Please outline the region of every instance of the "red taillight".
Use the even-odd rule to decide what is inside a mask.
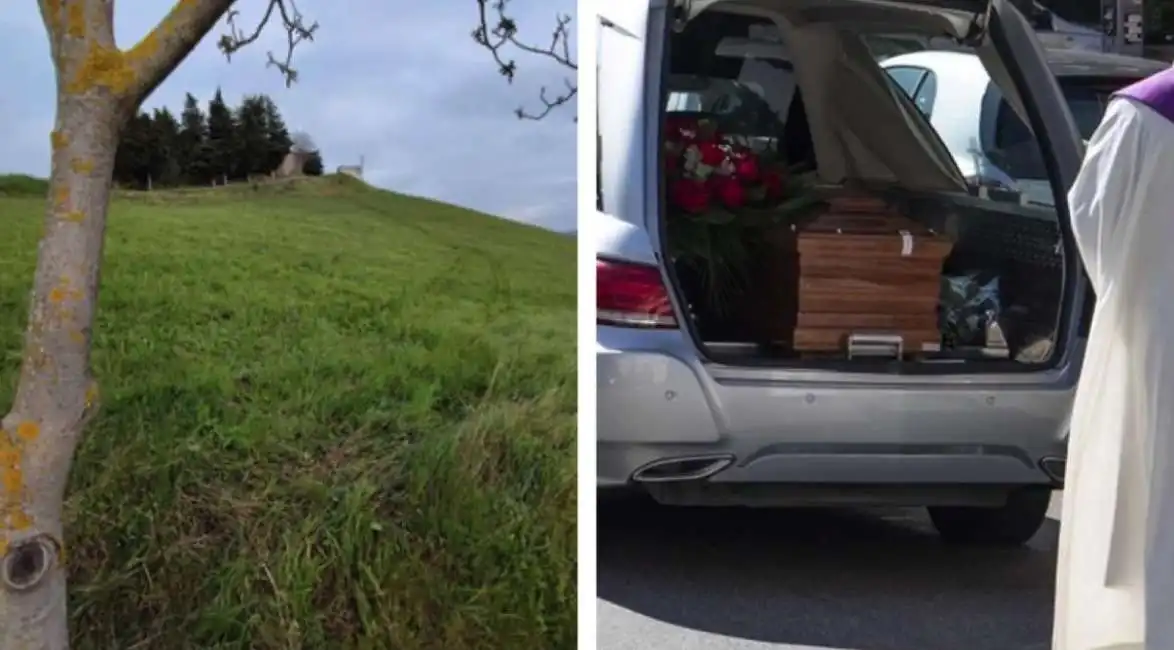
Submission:
[[[614,326],[652,328],[676,328],[677,324],[668,293],[659,270],[653,266],[601,260],[597,260],[597,323]]]

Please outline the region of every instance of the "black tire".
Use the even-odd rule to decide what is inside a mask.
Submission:
[[[932,506],[927,508],[933,525],[944,540],[951,543],[977,545],[1020,546],[1024,544],[1036,534],[1046,520],[1052,491],[1048,486],[1032,486],[1017,489],[1009,493],[1006,503],[999,507],[962,507]]]

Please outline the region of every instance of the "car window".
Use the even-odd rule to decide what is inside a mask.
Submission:
[[[993,94],[998,97],[988,97],[984,102],[984,121],[993,120],[992,136],[986,147],[986,153],[991,162],[1014,178],[1022,180],[1044,180],[1048,178],[1039,147],[1031,131],[1019,118],[992,85],[987,95]],[[1099,78],[1093,82],[1079,79],[1061,79],[1060,86],[1082,139],[1089,139],[1098,127],[1113,92],[1134,80],[1130,79],[1107,80]]]
[[[922,79],[926,74],[926,70],[922,68],[910,66],[894,66],[887,69],[886,71],[896,84],[912,99]]]
[[[700,92],[673,91],[669,92],[666,104],[666,110],[670,112],[682,112],[701,111],[703,98]]]
[[[937,78],[935,73],[931,71],[927,71],[923,80],[916,92],[912,97],[914,102],[921,111],[927,118],[931,118],[937,91]]]
[[[702,113],[711,116],[729,130],[747,135],[768,137],[775,136],[785,121],[785,106],[776,106],[769,94],[763,91],[763,84],[740,80],[700,75],[670,75],[666,106],[666,113]],[[771,88],[778,88],[781,84],[776,82]],[[792,99],[788,93],[787,100]]]
[[[666,80],[666,119],[683,125],[700,119],[713,125],[725,139],[755,152],[767,159],[783,159],[790,168],[813,169],[816,165],[813,141],[789,52],[777,24],[766,18],[706,12],[690,22],[690,27],[679,39],[682,44],[670,52],[670,71]],[[685,100],[686,94],[696,99]]]
[[[889,76],[914,103],[927,118],[931,117],[937,90],[937,79],[935,73],[926,69],[914,66],[895,66],[885,69]]]
[[[1061,83],[1061,88],[1082,138],[1089,139],[1098,127],[1103,116],[1112,93],[1134,80],[1130,79],[1105,85],[1074,82],[1068,83]]]
[[[1025,125],[1000,93],[992,115],[985,109],[984,119],[993,119],[993,139],[985,152],[992,163],[1016,180],[1034,180],[1047,181],[1048,177],[1038,142],[1030,129]],[[997,89],[992,85],[987,93],[998,93]]]
[[[1068,104],[1082,138],[1087,140],[1092,136],[1100,122],[1105,110],[1105,105],[1095,96],[1068,99]]]

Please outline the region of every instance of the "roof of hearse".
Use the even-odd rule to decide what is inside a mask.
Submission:
[[[1169,63],[1143,58],[1113,54],[1072,49],[1046,49],[1045,54],[1052,72],[1057,76],[1124,76],[1145,77],[1171,67]]]

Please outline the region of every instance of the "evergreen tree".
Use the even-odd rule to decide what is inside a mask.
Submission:
[[[261,95],[264,105],[266,126],[268,134],[269,151],[266,166],[269,171],[277,169],[290,149],[292,142],[290,135],[278,108],[273,100],[267,95]]]
[[[236,125],[232,112],[224,100],[219,87],[209,104],[208,113],[208,131],[209,169],[213,177],[218,181],[224,176],[232,177],[235,171],[234,158],[236,153],[235,138]]]
[[[180,124],[168,108],[164,107],[155,109],[152,119],[151,144],[151,183],[153,187],[166,187],[179,185],[182,181],[182,171],[178,158]]]
[[[257,96],[245,96],[236,111],[236,136],[234,141],[236,177],[245,178],[253,174],[265,174],[271,171],[267,167],[270,152],[266,119],[266,110],[263,100]]]
[[[211,181],[210,160],[210,148],[208,142],[208,128],[207,121],[196,97],[189,93],[185,97],[184,107],[180,117],[181,126],[177,144],[177,158],[182,171],[183,181],[188,184],[205,185]]]
[[[116,183],[125,187],[145,190],[151,171],[153,150],[155,150],[153,122],[151,116],[145,113],[139,113],[126,124],[116,155],[114,179]]]
[[[235,111],[228,107],[218,89],[204,114],[196,97],[187,92],[179,119],[166,107],[155,108],[151,113],[141,112],[129,121],[116,156],[115,182],[125,187],[142,189],[190,184],[201,185],[226,177],[230,180],[244,180],[250,175],[267,174],[277,169],[297,138],[289,132],[275,102],[267,95],[245,96]],[[314,153],[307,161],[303,173],[320,176],[325,171],[320,153]],[[315,147],[309,137],[302,133],[302,149]]]

